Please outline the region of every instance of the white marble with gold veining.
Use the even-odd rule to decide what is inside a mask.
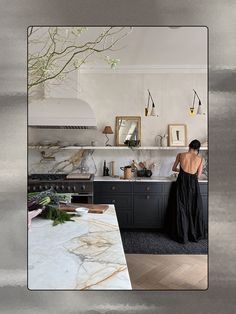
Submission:
[[[117,219],[114,206],[110,205],[108,210],[101,214],[87,214],[81,217],[72,217],[76,222],[67,222],[61,225],[52,226],[52,221],[39,218],[32,219],[32,224],[28,234],[28,288],[32,290],[61,289],[83,290],[90,289],[132,289],[122,243]]]

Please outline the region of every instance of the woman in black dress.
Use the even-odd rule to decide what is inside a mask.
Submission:
[[[193,140],[189,145],[189,151],[184,153],[179,153],[172,168],[172,171],[179,172],[175,187],[174,200],[170,209],[171,210],[170,214],[169,227],[170,234],[173,239],[181,243],[185,243],[188,241],[197,242],[198,240],[206,238],[206,230],[203,215],[203,209],[202,200],[199,187],[198,179],[202,173],[202,157],[199,156],[199,150],[201,145],[198,140]]]

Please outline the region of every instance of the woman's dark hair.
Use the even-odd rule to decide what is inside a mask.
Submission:
[[[189,148],[192,149],[197,150],[199,154],[199,151],[199,150],[201,146],[200,140],[199,142],[196,138],[195,140],[191,141],[189,145]]]

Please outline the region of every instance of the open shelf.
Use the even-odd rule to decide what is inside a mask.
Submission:
[[[29,145],[28,148],[31,149],[43,150],[46,149],[53,149],[72,150],[86,149],[89,150],[125,150],[132,149],[126,146],[69,146],[65,147],[53,146],[47,147],[49,146],[33,145]],[[173,147],[167,146],[169,147],[150,146],[144,147],[146,146],[143,146],[139,147],[133,147],[132,150],[185,150],[189,148],[187,147]],[[208,150],[208,147],[201,147],[200,149],[201,151],[206,150],[204,151]]]

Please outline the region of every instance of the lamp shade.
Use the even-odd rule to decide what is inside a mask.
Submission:
[[[150,116],[158,116],[156,110],[155,106],[153,106],[151,111]]]
[[[199,101],[198,110],[197,109],[197,114],[200,115],[202,114],[201,103],[200,99]]]
[[[105,134],[113,134],[113,132],[111,126],[105,126],[105,127],[102,133]]]

